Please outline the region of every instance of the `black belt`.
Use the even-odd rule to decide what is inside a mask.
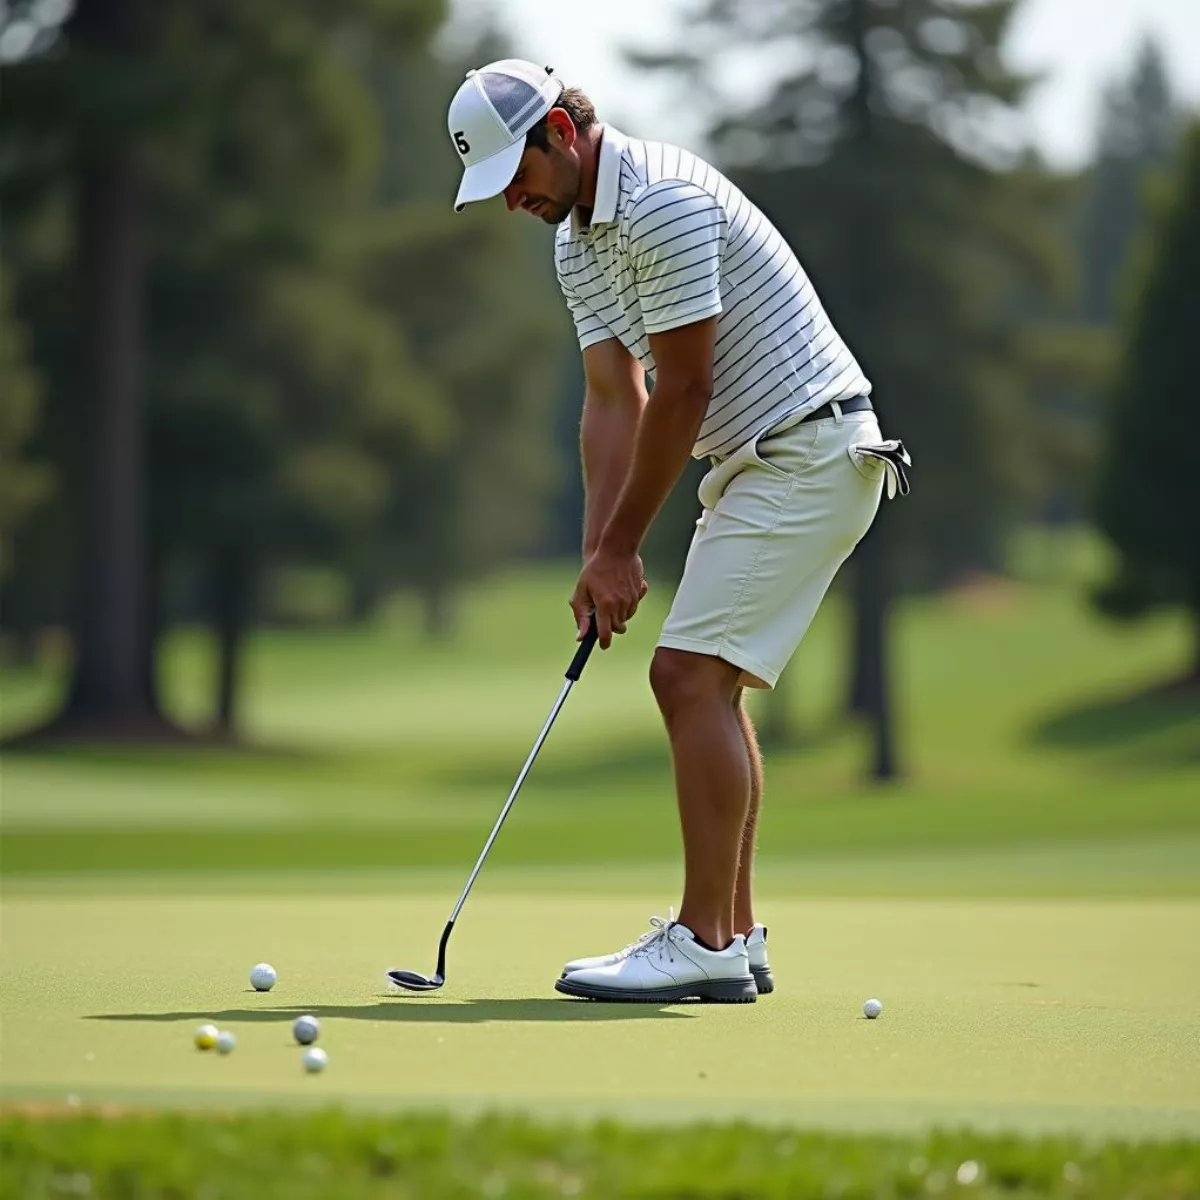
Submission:
[[[874,408],[868,396],[858,396],[843,400],[826,403],[804,416],[797,424],[802,424],[811,421],[830,418],[836,415],[833,405],[837,402],[843,414],[864,411],[870,411]]]
[[[858,396],[836,402],[839,406],[843,414],[874,410],[873,406],[868,396]],[[799,425],[815,420],[830,418],[836,415],[833,405],[835,402],[830,401],[807,414],[794,424]],[[765,441],[775,435],[777,428],[771,427],[759,436]],[[718,456],[709,456],[710,463],[715,467],[724,460]]]

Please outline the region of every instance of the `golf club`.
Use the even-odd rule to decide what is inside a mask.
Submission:
[[[599,635],[594,614],[588,628],[565,675],[565,683],[523,766],[443,931],[439,946],[436,972],[430,977],[412,971],[396,969],[388,971],[388,977],[394,983],[410,991],[427,992],[440,988],[445,983],[445,965],[447,944],[457,918],[488,854],[537,755],[573,685],[580,677]]]

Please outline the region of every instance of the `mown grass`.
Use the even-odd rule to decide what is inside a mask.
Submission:
[[[454,638],[430,643],[411,604],[401,603],[364,628],[259,632],[248,647],[242,710],[245,746],[237,751],[63,747],[6,753],[1,813],[5,888],[50,904],[58,894],[84,939],[90,895],[115,890],[149,893],[180,892],[204,912],[232,889],[303,894],[323,917],[354,887],[395,891],[397,904],[430,908],[401,927],[406,948],[432,938],[554,697],[573,647],[565,600],[573,580],[566,566],[516,574],[465,597]],[[1200,705],[1156,690],[1188,657],[1188,628],[1170,614],[1125,630],[1096,618],[1052,547],[1031,547],[1027,586],[999,585],[901,604],[896,618],[895,693],[905,778],[886,789],[865,782],[865,732],[843,718],[848,627],[836,597],[822,612],[787,677],[790,741],[768,751],[768,797],[760,832],[764,896],[1186,897],[1200,893]],[[198,1198],[655,1197],[1188,1197],[1200,1194],[1200,1143],[1121,1143],[953,1132],[908,1137],[796,1132],[784,1126],[588,1124],[519,1118],[254,1111],[256,1100],[224,1113],[82,1112],[61,1100],[98,1068],[85,1062],[44,1094],[54,1106],[0,1116],[0,1197]],[[645,671],[666,598],[653,593],[627,638],[595,660],[564,711],[486,868],[494,904],[471,912],[454,959],[460,979],[481,952],[482,920],[509,890],[657,896],[678,871],[678,833],[666,750]],[[166,640],[162,686],[172,715],[201,727],[211,703],[211,645],[203,634],[183,629]],[[801,920],[776,930],[779,958],[805,979],[795,1030],[809,1030],[816,971],[839,1012],[850,971],[831,947],[824,967]],[[0,677],[0,731],[29,727],[53,708],[65,682],[62,662]],[[435,1086],[442,1027],[430,1019],[404,1027],[411,1044],[381,1035],[379,1066],[403,1078],[403,1092]],[[264,938],[230,951],[231,921],[220,938],[169,942],[196,998],[237,958],[237,980]],[[58,989],[77,985],[49,939],[38,961]],[[524,1025],[493,1021],[488,1044],[498,1055]],[[144,1096],[155,1107],[190,1103],[187,1085]],[[619,1022],[604,1062],[620,1064],[630,1033]],[[913,1084],[927,1082],[929,1052],[912,1055]],[[256,1047],[250,1034],[229,1067],[246,1066]],[[28,971],[8,982],[44,997]],[[120,949],[137,958],[138,945],[118,929]],[[25,1036],[5,1011],[6,1041]],[[341,1046],[329,1084],[352,1058]],[[945,1025],[943,997],[926,1035]],[[121,978],[149,987],[135,965]],[[889,1020],[905,1009],[887,993]],[[159,1008],[190,1009],[172,995]],[[557,1051],[570,1070],[574,1045]]]
[[[4,767],[5,875],[11,879],[86,873],[330,870],[460,865],[473,856],[556,694],[574,643],[564,602],[570,572],[555,566],[503,580],[465,599],[456,636],[442,644],[427,641],[415,612],[404,604],[363,628],[261,632],[247,650],[243,729],[251,749],[237,751],[76,747],[8,753]],[[786,678],[790,741],[768,749],[768,795],[760,841],[766,858],[952,855],[1070,844],[1147,848],[1200,842],[1200,703],[1153,690],[1186,659],[1187,627],[1171,615],[1125,630],[1091,614],[1073,586],[1002,586],[901,604],[896,622],[896,702],[904,778],[884,789],[865,780],[866,733],[842,716],[847,636],[845,612],[835,599],[821,615]],[[678,854],[678,833],[666,745],[645,672],[666,599],[656,596],[608,655],[598,653],[556,725],[497,849],[495,864],[520,866],[668,862]],[[199,723],[210,682],[206,639],[186,629],[167,639],[163,683],[173,714]],[[62,673],[45,668],[3,679],[7,728],[26,726],[51,704]],[[1177,857],[1162,878],[1172,892],[1188,884]]]
[[[224,1120],[185,1115],[6,1116],[0,1123],[0,1197],[25,1200],[86,1196],[102,1200],[156,1200],[209,1196],[229,1200],[369,1200],[566,1197],[652,1200],[827,1200],[886,1200],[924,1196],[1004,1197],[1121,1200],[1131,1196],[1177,1200],[1200,1193],[1200,1144],[1189,1142],[1094,1145],[1075,1139],[1034,1139],[941,1132],[918,1138],[857,1137],[799,1133],[744,1125],[632,1128],[609,1122],[582,1126],[492,1117],[467,1122],[430,1115],[399,1119],[321,1111],[306,1115],[242,1114]]]

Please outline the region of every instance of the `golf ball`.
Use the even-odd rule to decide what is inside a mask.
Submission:
[[[293,1024],[293,1033],[297,1042],[303,1045],[309,1045],[316,1041],[320,1032],[318,1019],[311,1015],[304,1015],[297,1018]]]
[[[264,962],[254,966],[250,972],[249,979],[251,984],[255,990],[264,992],[270,990],[276,982],[277,976],[275,969],[269,964]]]
[[[877,999],[872,998],[867,1000],[863,1006],[864,1015],[869,1019],[875,1019],[881,1014],[883,1007],[881,1002]]]
[[[217,1043],[219,1031],[216,1025],[209,1023],[198,1026],[194,1036],[194,1042],[197,1048],[203,1050],[212,1049]]]
[[[311,1073],[317,1073],[323,1070],[327,1064],[328,1057],[325,1051],[318,1047],[311,1047],[303,1053],[303,1065],[306,1072]]]
[[[220,1054],[225,1055],[231,1053],[236,1046],[237,1042],[236,1035],[230,1031],[221,1031],[218,1036],[216,1042],[216,1049]]]

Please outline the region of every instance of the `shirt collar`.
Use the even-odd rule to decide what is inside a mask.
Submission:
[[[610,223],[616,220],[620,186],[621,161],[627,140],[625,136],[611,125],[605,123],[602,127],[602,138],[598,158],[595,201],[589,226],[585,227],[580,224],[578,208],[571,209],[571,221],[572,235],[577,237],[598,225]]]

